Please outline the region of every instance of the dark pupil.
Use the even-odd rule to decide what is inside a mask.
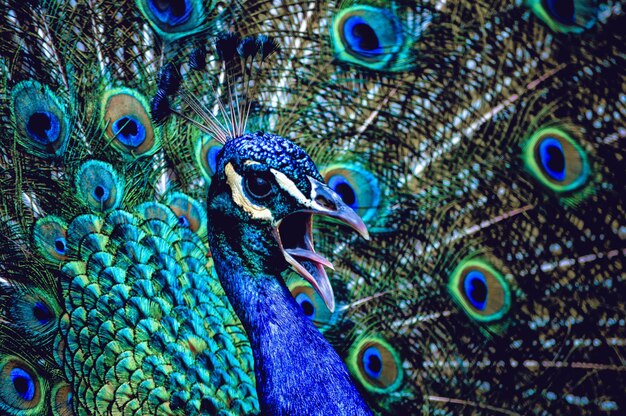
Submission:
[[[567,24],[574,24],[575,6],[573,0],[545,0],[547,8],[554,18],[562,23]]]
[[[303,311],[306,316],[312,316],[314,312],[314,308],[311,302],[309,301],[303,301],[300,305]]]
[[[382,368],[382,363],[380,358],[376,355],[371,355],[368,359],[367,367],[372,373],[376,374],[380,372]]]
[[[186,216],[182,215],[179,218],[179,225],[184,226],[182,227],[187,227],[189,225],[189,221],[187,220]]]
[[[186,9],[185,1],[177,1],[157,0],[155,3],[157,8],[162,11],[166,11],[166,10],[170,9],[173,16],[178,17],[182,16],[185,13]]]
[[[355,38],[360,39],[360,48],[367,51],[371,51],[379,48],[379,41],[377,36],[373,29],[368,25],[363,23],[359,23],[354,26],[353,30],[353,34]]]
[[[126,117],[122,117],[118,122],[118,125],[122,125],[123,126],[119,132],[121,135],[126,136],[136,136],[138,132],[138,130],[136,122]]]
[[[487,293],[487,286],[482,280],[478,279],[473,279],[469,295],[471,299],[478,303],[484,303],[486,299]]]
[[[42,113],[37,112],[32,115],[29,119],[27,125],[28,130],[31,134],[35,135],[37,139],[41,140],[45,140],[47,137],[47,132],[52,128],[51,121],[49,115]]]
[[[23,397],[27,394],[29,386],[29,380],[24,377],[15,377],[13,381],[14,386],[19,395]]]
[[[248,185],[249,189],[254,196],[260,197],[265,196],[270,192],[271,188],[269,181],[264,178],[259,176],[255,176],[248,181]]]
[[[57,252],[61,253],[65,251],[65,244],[64,242],[60,240],[56,240],[55,243],[55,247],[57,251]]]
[[[103,187],[99,185],[95,187],[94,193],[97,199],[101,199],[104,196],[105,192]]]
[[[548,155],[548,159],[546,163],[549,170],[559,173],[563,172],[565,165],[565,159],[564,155],[562,151],[558,146],[549,145],[546,150]]]
[[[356,196],[353,190],[348,184],[344,183],[339,183],[336,187],[335,191],[340,195],[342,199],[347,205],[352,206],[356,201]]]
[[[47,323],[51,320],[52,316],[52,314],[50,310],[44,305],[40,303],[37,303],[33,309],[33,313],[36,319],[41,323]]]

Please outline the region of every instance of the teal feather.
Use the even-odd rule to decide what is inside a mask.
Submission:
[[[623,1],[339,1],[154,2],[141,0],[76,2],[2,1],[0,60],[0,237],[0,413],[14,415],[126,414],[259,414],[252,346],[215,272],[207,239],[206,195],[218,168],[219,136],[175,117],[161,125],[151,118],[149,100],[160,87],[159,70],[169,62],[184,81],[177,94],[170,94],[172,108],[199,123],[207,122],[193,110],[199,104],[226,126],[239,116],[248,120],[245,132],[263,131],[292,139],[312,157],[325,179],[364,220],[372,236],[369,242],[350,236],[338,222],[317,217],[313,225],[316,252],[329,257],[336,270],[329,272],[337,308],[330,312],[319,293],[294,273],[283,276],[296,301],[338,353],[374,414],[621,414],[624,408],[626,324],[625,312],[624,135],[626,72]],[[213,52],[214,38],[226,30],[244,38],[266,35],[280,42],[280,52],[263,58],[245,51],[226,66]],[[240,115],[232,101],[250,104],[250,114]]]

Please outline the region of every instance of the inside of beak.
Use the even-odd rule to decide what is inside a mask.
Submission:
[[[313,187],[312,191],[313,199],[311,209],[296,212],[282,219],[274,231],[275,237],[286,260],[303,278],[309,282],[322,298],[330,311],[334,312],[335,304],[333,290],[324,267],[333,268],[332,264],[324,257],[315,252],[312,233],[312,218],[313,214],[328,216],[336,219],[350,226],[366,239],[370,239],[367,228],[359,216],[347,205],[342,201],[340,196],[324,184],[314,179],[310,178]]]

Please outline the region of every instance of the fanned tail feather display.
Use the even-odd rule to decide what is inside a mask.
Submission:
[[[228,141],[248,135],[285,137],[305,149],[325,182],[368,226],[370,241],[351,235],[338,219],[315,217],[311,240],[280,242],[295,258],[309,256],[281,277],[298,305],[343,360],[353,382],[374,414],[542,414],[623,414],[626,385],[626,214],[625,209],[626,67],[624,2],[616,0],[342,1],[205,1],[2,0],[0,26],[0,276],[0,413],[9,415],[208,414],[261,414],[266,408],[259,379],[259,354],[242,317],[214,263],[225,256],[208,243],[213,229],[207,195],[222,171]],[[334,311],[325,291],[303,275],[328,262]],[[238,254],[255,262],[244,241]],[[250,189],[241,195],[233,191],[232,200],[241,205]],[[281,171],[268,161],[278,179],[290,176]],[[278,228],[299,227],[285,220]],[[318,367],[302,359],[297,365]]]

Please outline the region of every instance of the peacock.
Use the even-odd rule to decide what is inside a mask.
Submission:
[[[10,415],[291,415],[622,414],[626,405],[626,275],[625,172],[626,63],[624,2],[584,0],[340,0],[155,1],[151,0],[1,0],[0,75],[0,413]]]

